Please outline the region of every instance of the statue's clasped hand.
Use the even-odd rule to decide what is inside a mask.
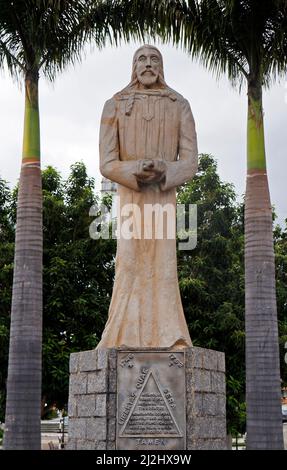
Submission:
[[[143,159],[139,161],[136,173],[134,173],[139,183],[147,184],[150,183],[156,183],[160,182],[164,179],[166,171],[166,163],[162,160]]]

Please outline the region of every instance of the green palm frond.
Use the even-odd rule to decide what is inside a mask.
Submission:
[[[65,66],[81,59],[81,52],[86,42],[91,42],[101,49],[107,43],[118,44],[121,39],[128,41],[132,38],[138,39],[143,37],[140,22],[132,21],[131,16],[134,11],[134,1],[107,0],[103,1],[97,0],[0,0],[0,68],[6,63],[9,70],[13,76],[20,73],[30,71],[38,71],[41,67],[45,76],[53,80],[58,72],[62,70]]]
[[[241,84],[245,78],[251,79],[256,76],[264,85],[268,86],[272,80],[286,73],[287,57],[287,0],[160,0],[147,0],[143,2],[136,2],[145,19],[145,26],[151,36],[159,35],[164,42],[170,42],[181,47],[194,58],[198,58],[207,68],[217,75],[226,74],[234,85]]]

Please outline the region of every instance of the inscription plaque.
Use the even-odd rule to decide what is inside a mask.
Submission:
[[[117,424],[116,445],[118,450],[174,450],[185,449],[186,424],[185,419],[185,367],[184,352],[180,351],[118,351],[117,372]]]

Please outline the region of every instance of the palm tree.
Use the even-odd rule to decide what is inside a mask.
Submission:
[[[158,33],[165,42],[170,40],[175,44],[179,44],[193,56],[199,58],[205,66],[218,75],[226,74],[234,85],[241,85],[246,80],[248,91],[247,149],[247,176],[245,202],[245,278],[246,302],[245,310],[246,332],[246,391],[247,413],[247,446],[251,449],[283,449],[283,442],[280,397],[280,373],[277,318],[272,220],[272,212],[268,186],[264,137],[264,125],[262,99],[262,89],[286,72],[287,60],[287,0],[178,0],[156,1],[150,0],[141,3],[141,23],[145,20],[151,34]]]
[[[104,46],[106,40],[115,41],[121,36],[128,39],[130,31],[135,31],[135,26],[128,27],[118,20],[124,13],[126,7],[112,1],[72,0],[0,0],[0,67],[6,66],[13,77],[25,80],[25,108],[22,165],[19,185],[13,287],[7,389],[4,445],[4,449],[40,449],[41,370],[42,320],[42,201],[40,155],[40,133],[38,91],[39,76],[40,72],[51,81],[68,64],[80,58],[81,51],[87,40],[92,38],[98,47]]]

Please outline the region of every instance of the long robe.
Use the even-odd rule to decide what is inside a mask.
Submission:
[[[105,104],[102,116],[100,135],[100,167],[102,175],[118,183],[118,194],[120,202],[120,211],[128,204],[135,204],[143,215],[145,204],[159,204],[164,208],[167,204],[173,208],[175,219],[176,197],[176,187],[193,177],[197,169],[197,142],[194,121],[188,101],[171,89],[167,88],[162,90],[133,90],[117,94]],[[107,323],[98,347],[186,347],[192,345],[183,311],[178,284],[175,233],[172,238],[165,232],[163,239],[156,239],[154,228],[151,240],[143,237],[147,222],[142,218],[139,224],[135,221],[137,235],[128,240],[125,236],[118,237],[114,285]],[[167,169],[165,178],[162,182],[144,185],[138,183],[134,174],[138,168],[138,159],[161,159],[165,161]],[[122,224],[124,219],[118,216],[118,224]]]

